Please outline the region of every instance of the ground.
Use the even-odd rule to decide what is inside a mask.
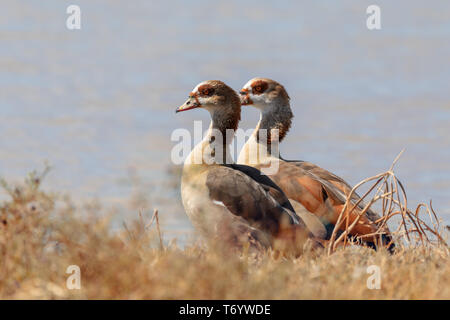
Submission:
[[[31,174],[25,185],[15,189],[3,183],[12,198],[0,205],[0,299],[220,299],[450,299],[450,276],[449,249],[444,245],[400,246],[395,254],[358,247],[339,248],[329,256],[327,252],[317,254],[307,253],[297,258],[283,257],[272,251],[263,252],[257,255],[224,251],[213,245],[198,244],[181,248],[173,244],[161,244],[155,218],[151,226],[143,217],[125,227],[122,232],[111,232],[109,216],[93,208],[76,209],[73,204],[67,203],[63,206],[55,206],[55,196],[41,191],[39,187],[42,178]],[[79,266],[79,289],[70,289],[77,271],[69,266]]]

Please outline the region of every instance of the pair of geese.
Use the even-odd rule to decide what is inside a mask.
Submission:
[[[290,128],[293,116],[288,93],[280,83],[266,78],[254,78],[245,85],[238,94],[222,81],[212,80],[202,82],[194,88],[186,102],[175,111],[179,112],[199,108],[209,110],[211,117],[211,124],[205,137],[191,152],[184,162],[181,186],[182,202],[188,216],[195,228],[206,237],[239,247],[246,246],[269,248],[300,254],[308,244],[314,248],[326,246],[352,187],[339,177],[309,162],[285,160],[278,153],[272,154],[271,143],[281,142]],[[383,236],[375,235],[379,228],[379,215],[370,209],[360,217],[358,222],[349,235],[356,243],[376,249],[380,245],[391,251],[395,248],[388,227],[383,227]],[[231,158],[229,148],[231,140],[227,131],[236,130],[240,121],[241,105],[250,105],[260,110],[261,118],[255,130],[242,149],[238,158],[238,164],[234,164]],[[362,202],[350,213],[350,206],[346,209],[350,225],[359,216],[364,206]],[[273,162],[277,161],[278,171],[268,176],[261,171]],[[258,157],[251,157],[250,152],[258,149]],[[215,139],[217,131],[222,134],[223,140]],[[355,194],[351,200],[355,202],[361,198]],[[266,130],[267,134],[260,134],[262,128]],[[273,137],[270,132],[279,132]],[[342,225],[340,232],[346,227]]]

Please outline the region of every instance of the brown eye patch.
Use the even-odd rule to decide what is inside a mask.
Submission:
[[[206,96],[210,96],[214,94],[214,89],[211,85],[207,84],[204,84],[198,88],[199,95],[204,97]]]
[[[268,87],[268,83],[262,80],[257,80],[259,81],[256,81],[251,84],[252,92],[254,94],[260,94],[264,93],[267,89]]]

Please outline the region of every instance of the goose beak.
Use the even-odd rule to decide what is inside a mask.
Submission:
[[[197,99],[195,99],[195,97],[190,96],[186,102],[175,110],[176,113],[193,109],[201,107],[201,105],[202,104],[198,103]]]
[[[253,102],[250,98],[248,89],[243,89],[239,92],[240,94],[241,105],[249,105],[253,104]]]

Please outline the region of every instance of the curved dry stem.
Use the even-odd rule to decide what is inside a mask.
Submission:
[[[377,202],[381,202],[381,207],[380,218],[373,222],[377,225],[377,230],[373,233],[362,235],[357,234],[355,239],[362,240],[376,237],[380,237],[387,232],[387,227],[388,223],[394,223],[395,217],[401,216],[395,231],[390,232],[393,240],[409,245],[415,246],[419,244],[424,245],[442,245],[449,248],[442,234],[443,231],[437,214],[432,206],[432,200],[429,205],[422,203],[418,204],[415,210],[408,209],[408,202],[406,190],[402,183],[397,177],[394,172],[394,167],[404,150],[403,150],[394,160],[388,171],[380,173],[374,176],[365,179],[358,183],[347,196],[346,201],[339,215],[328,244],[327,252],[330,254],[334,252],[339,244],[342,242],[344,247],[349,244],[348,237],[360,220],[363,215]],[[362,186],[372,182],[372,184],[364,194],[356,201],[352,200],[353,197]],[[350,224],[350,215],[356,209],[358,213],[357,217]],[[360,204],[365,205],[361,210]],[[338,238],[338,231],[342,231]],[[425,215],[422,214],[425,209]]]

